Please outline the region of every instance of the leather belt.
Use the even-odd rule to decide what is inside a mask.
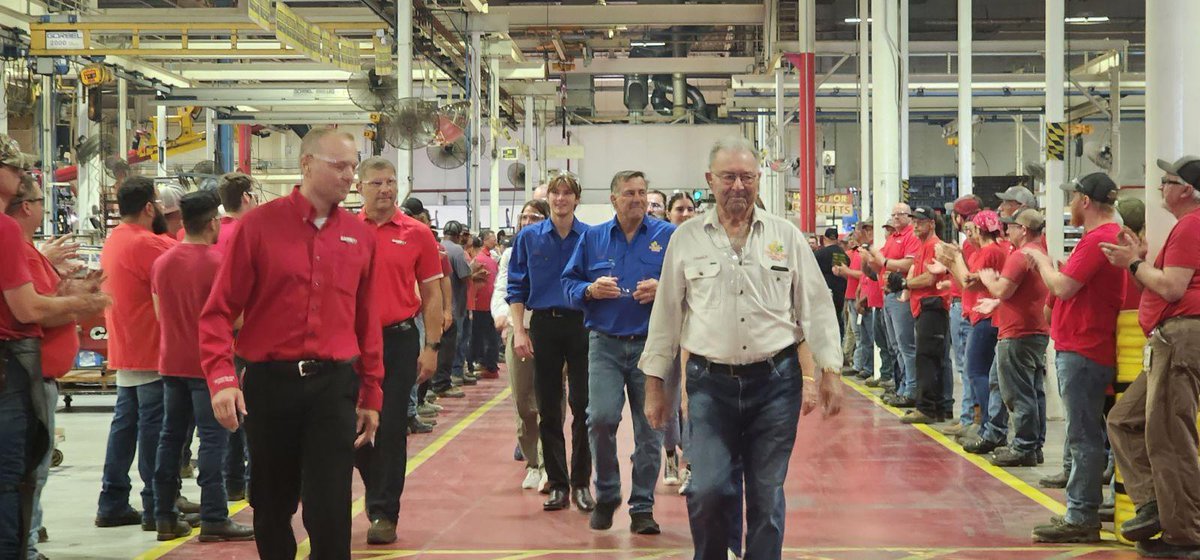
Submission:
[[[415,317],[382,327],[384,331],[392,331],[405,332],[416,328],[417,326]]]
[[[252,366],[260,366],[272,369],[283,369],[296,371],[299,377],[306,377],[334,371],[342,367],[353,364],[354,360],[323,360],[309,359],[311,360],[283,361],[272,361],[251,363]]]
[[[612,335],[598,331],[594,331],[603,336],[612,339],[627,342],[638,342],[647,340],[647,335]]]
[[[557,318],[573,318],[582,316],[582,311],[562,308],[548,308],[550,309],[537,310],[533,310],[533,314],[536,316],[543,316]]]
[[[747,364],[735,365],[714,362],[702,355],[692,354],[689,359],[695,360],[707,370],[711,372],[721,373],[733,377],[759,376],[771,373],[783,361],[796,356],[796,347],[793,343],[766,360]]]

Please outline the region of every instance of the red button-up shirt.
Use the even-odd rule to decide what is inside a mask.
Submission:
[[[357,357],[355,367],[361,379],[358,401],[360,407],[379,411],[382,401],[382,334],[378,312],[372,300],[375,235],[364,223],[342,208],[335,207],[319,230],[315,223],[315,209],[296,187],[290,195],[267,203],[246,214],[230,241],[211,293],[200,318],[201,362],[211,393],[239,385],[232,362],[234,338],[232,328],[235,318],[244,313],[244,324],[237,337],[237,354],[248,361],[348,360]]]
[[[424,282],[440,279],[442,275],[438,244],[429,228],[422,223],[396,210],[391,219],[378,226],[367,217],[366,211],[360,214],[365,224],[375,232],[376,246],[374,270],[377,302],[380,310],[381,324],[387,326],[415,317],[422,306],[415,287],[417,281]]]

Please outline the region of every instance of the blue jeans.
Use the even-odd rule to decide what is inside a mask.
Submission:
[[[498,370],[498,351],[497,346],[498,340],[491,311],[473,311],[473,316],[471,320],[472,333],[469,351],[473,362],[487,371],[494,372]]]
[[[1032,335],[1027,337],[1000,339],[997,345],[997,363],[999,386],[1004,403],[1010,411],[1014,430],[1014,438],[1009,447],[1019,453],[1032,453],[1042,448],[1045,440],[1045,397],[1044,389],[1045,367],[1045,354],[1049,338],[1045,335]]]
[[[116,403],[108,437],[105,461],[102,473],[102,487],[98,502],[98,517],[116,517],[130,511],[129,496],[132,487],[129,472],[136,450],[141,449],[137,454],[139,475],[143,483],[141,494],[143,522],[155,522],[154,484],[157,448],[163,423],[163,382],[160,380],[134,387],[118,387]]]
[[[802,380],[798,361],[793,349],[790,356],[783,356],[776,365],[759,374],[733,377],[715,368],[711,370],[694,356],[687,364],[687,387],[691,435],[688,453],[693,468],[690,491],[687,498],[691,531],[697,560],[725,558],[732,531],[730,511],[736,508],[739,497],[731,472],[740,459],[745,469],[745,499],[747,522],[747,558],[780,558],[782,551],[786,507],[783,487],[796,435],[802,392]]]
[[[867,307],[862,314],[858,315],[859,320],[856,324],[856,346],[853,361],[855,370],[862,372],[874,372],[875,310]]]
[[[887,325],[887,316],[884,308],[872,308],[872,313],[874,325],[874,342],[880,353],[880,380],[891,380],[896,383],[897,390],[901,385],[903,380],[896,353],[893,349]]]
[[[465,313],[460,317],[456,317],[455,322],[460,330],[456,333],[457,343],[451,370],[452,377],[461,377],[466,373],[470,373],[473,369],[471,348],[472,328],[472,322],[469,313]]]
[[[627,391],[634,432],[634,452],[632,456],[632,487],[629,501],[630,513],[652,512],[654,502],[654,492],[658,477],[663,437],[662,433],[653,429],[644,415],[645,395],[645,375],[637,366],[645,344],[644,340],[620,340],[594,331],[589,334],[588,361],[588,393],[587,424],[594,464],[596,497],[597,503],[615,504],[621,501],[620,463],[617,452],[617,432],[621,420]]]
[[[672,366],[673,375],[667,377],[664,381],[664,392],[667,397],[668,417],[663,430],[663,444],[665,449],[672,452],[683,445],[683,433],[680,410],[682,401],[681,384],[682,375],[680,371],[680,356],[677,354]]]
[[[903,376],[903,383],[898,383],[896,392],[905,397],[914,399],[916,394],[916,351],[915,322],[909,302],[899,300],[898,294],[886,294],[885,299],[885,305],[889,342],[893,344],[893,349],[898,358]]]
[[[1007,412],[999,393],[996,376],[993,368],[998,331],[993,325],[991,319],[987,318],[980,321],[971,327],[965,350],[965,364],[966,376],[972,392],[981,408],[981,436],[987,428],[1000,435],[993,437],[1007,439]]]
[[[1103,477],[1108,460],[1105,444],[1106,427],[1104,414],[1105,390],[1115,377],[1115,367],[1102,365],[1074,352],[1060,351],[1056,356],[1059,391],[1065,409],[1067,449],[1072,460],[1066,489],[1067,501],[1066,522],[1078,525],[1096,525],[1100,523],[1098,510],[1103,500],[1102,486],[1107,482]]]
[[[43,524],[44,513],[40,501],[42,492],[48,480],[55,439],[55,413],[59,396],[57,381],[44,379],[43,384],[49,423],[47,427],[52,443],[41,459],[36,469],[37,485],[33,495],[33,507],[30,526],[30,536],[28,542],[28,560],[37,560],[38,554],[36,546],[38,542],[38,533]]]
[[[955,301],[950,307],[950,334],[953,357],[953,366],[962,383],[963,390],[960,413],[960,422],[965,425],[972,423],[974,419],[974,407],[979,403],[975,396],[974,388],[971,384],[966,363],[967,358],[966,347],[972,328],[968,318],[962,317],[962,305],[960,301]]]
[[[20,558],[25,552],[22,548],[22,532],[24,512],[22,506],[22,484],[27,482],[27,472],[31,458],[27,456],[32,426],[36,421],[33,409],[29,373],[10,355],[4,373],[6,381],[4,389],[0,393],[0,558]]]
[[[164,397],[164,416],[157,454],[155,481],[156,517],[158,521],[169,521],[179,514],[175,506],[180,485],[179,462],[188,424],[193,421],[200,440],[197,481],[201,489],[200,515],[203,523],[218,524],[228,519],[227,498],[223,471],[229,438],[228,433],[215,418],[207,385],[205,379],[164,376],[161,383]]]

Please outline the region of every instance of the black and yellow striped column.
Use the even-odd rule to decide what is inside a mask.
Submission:
[[[1138,322],[1138,310],[1122,310],[1118,316],[1117,329],[1117,365],[1116,380],[1113,387],[1116,399],[1120,399],[1127,388],[1143,371],[1143,353],[1147,340]],[[1135,516],[1135,506],[1125,490],[1123,478],[1118,468],[1115,472],[1115,492],[1114,531],[1119,541],[1128,544],[1133,544],[1121,535],[1120,528],[1122,524]]]
[[[1065,154],[1065,147],[1066,127],[1065,123],[1046,123],[1045,137],[1046,143],[1046,151],[1047,159],[1060,161],[1064,160]]]

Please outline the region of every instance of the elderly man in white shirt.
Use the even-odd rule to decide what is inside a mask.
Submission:
[[[842,392],[839,374],[842,358],[836,312],[827,286],[803,234],[791,222],[755,209],[759,180],[756,150],[747,140],[738,138],[719,141],[712,147],[706,178],[716,198],[716,210],[680,226],[667,249],[640,367],[646,374],[646,413],[653,426],[662,427],[668,414],[662,379],[681,373],[671,367],[679,347],[691,352],[686,367],[691,442],[688,452],[694,471],[687,499],[696,560],[724,560],[731,526],[727,511],[737,506],[738,493],[729,474],[735,463],[745,464],[747,531],[746,558],[780,558],[782,549],[785,509],[783,488],[800,415],[820,406],[827,417],[840,411]],[[821,380],[803,378],[796,348],[807,340],[821,374]],[[817,383],[819,396],[802,396],[804,380]]]

